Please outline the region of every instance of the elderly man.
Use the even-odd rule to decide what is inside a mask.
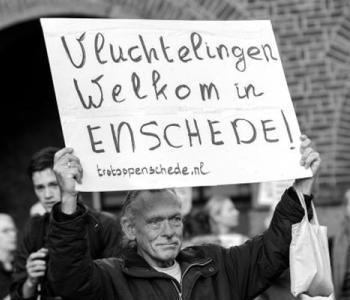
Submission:
[[[28,174],[33,186],[36,197],[46,212],[44,215],[38,215],[31,218],[26,226],[15,258],[14,279],[11,288],[11,296],[13,300],[20,299],[36,299],[40,293],[41,299],[51,299],[56,296],[50,288],[46,279],[47,243],[47,236],[49,221],[49,216],[53,206],[61,200],[61,193],[56,176],[53,170],[54,156],[59,149],[55,147],[47,147],[40,150],[33,155],[28,168]],[[115,219],[103,213],[94,211],[86,207],[86,219],[85,228],[89,243],[89,254],[93,258],[101,258],[115,255],[119,251],[118,246],[121,233],[118,224]]]
[[[85,238],[85,209],[77,203],[77,193],[75,189],[75,181],[81,182],[82,170],[79,159],[72,154],[73,148],[64,148],[56,154],[55,170],[62,190],[62,202],[54,207],[50,224],[49,239],[49,248],[50,258],[48,272],[49,278],[56,293],[67,299],[103,299],[107,300],[156,299],[216,299],[221,300],[252,299],[270,285],[288,266],[289,245],[291,240],[291,225],[302,220],[303,211],[297,197],[295,188],[306,195],[311,193],[313,178],[296,180],[295,184],[284,193],[268,230],[262,235],[254,238],[239,246],[227,249],[213,245],[197,246],[181,250],[182,236],[183,229],[180,204],[174,192],[170,189],[137,191],[130,192],[123,206],[121,221],[124,232],[133,244],[119,257],[93,261],[88,253],[88,244]],[[311,141],[305,136],[301,136],[301,164],[312,169],[314,175],[318,172],[320,162],[319,154],[311,148]]]

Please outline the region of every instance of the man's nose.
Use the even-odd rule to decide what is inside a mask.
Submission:
[[[50,188],[45,188],[44,190],[44,194],[45,198],[50,198],[52,196],[52,192]]]
[[[164,236],[171,237],[175,234],[175,231],[173,227],[169,221],[170,220],[164,220],[163,226],[163,230],[162,232]]]
[[[12,230],[10,233],[11,239],[16,239],[17,235],[17,231],[16,230]]]

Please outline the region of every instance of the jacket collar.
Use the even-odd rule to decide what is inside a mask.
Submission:
[[[136,247],[128,247],[123,250],[119,256],[119,260],[123,271],[131,275],[139,277],[168,277],[168,275],[159,272],[154,269],[148,264],[144,258],[137,253]],[[214,262],[212,258],[206,257],[203,250],[198,247],[189,247],[181,250],[176,259],[180,265],[183,274],[189,268],[193,266],[200,266],[198,267],[210,266],[204,275],[209,275],[212,273],[216,273],[217,269]]]

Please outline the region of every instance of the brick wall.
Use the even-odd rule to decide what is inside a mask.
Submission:
[[[324,205],[335,204],[340,202],[345,189],[350,185],[350,116],[349,90],[350,84],[348,76],[350,65],[350,2],[343,0],[244,0],[217,0],[170,1],[158,0],[149,1],[126,0],[118,2],[125,7],[133,9],[138,16],[142,18],[175,19],[231,19],[271,19],[290,91],[302,131],[311,137],[322,155],[323,161],[323,167],[318,185],[320,198],[317,204]]]
[[[218,19],[222,20],[257,19],[271,19],[275,33],[288,83],[302,131],[312,137],[322,155],[324,163],[319,182],[318,204],[327,206],[339,203],[346,188],[350,186],[350,110],[349,93],[350,83],[349,79],[350,63],[350,2],[346,0],[191,0],[91,0],[87,1],[77,0],[44,0],[30,1],[20,0],[16,1],[0,0],[0,28],[19,21],[42,16],[72,14],[72,6],[74,15],[92,15],[110,17],[130,17],[162,19]],[[327,218],[337,217],[338,212],[335,208],[332,216],[332,209]]]

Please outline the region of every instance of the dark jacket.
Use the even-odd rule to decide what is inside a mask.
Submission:
[[[139,300],[144,299],[150,300],[183,299],[216,299],[225,300],[252,299],[268,287],[288,266],[289,247],[291,239],[291,225],[300,221],[303,216],[303,211],[292,188],[283,194],[282,200],[277,206],[270,226],[267,231],[242,245],[226,249],[219,246],[210,245],[193,247],[182,250],[176,258],[182,270],[182,286],[166,274],[158,272],[151,267],[142,257],[137,254],[135,249],[127,249],[120,257],[93,261],[87,251],[87,242],[84,237],[85,223],[84,216],[87,212],[81,208],[68,220],[62,221],[62,213],[58,206],[54,207],[54,212],[51,220],[48,244],[51,257],[48,269],[49,279],[55,291],[67,299]]]
[[[9,290],[11,279],[11,277],[12,271],[10,271],[6,270],[2,262],[0,260],[0,299],[2,299],[9,294]]]
[[[89,254],[94,259],[116,256],[120,250],[121,230],[119,223],[112,217],[102,212],[97,212],[85,207],[86,213],[84,216],[84,234],[89,238],[85,239],[88,243]],[[12,300],[22,299],[22,287],[27,277],[26,266],[26,261],[29,255],[43,247],[47,247],[47,239],[50,215],[48,213],[42,216],[36,216],[31,218],[26,226],[15,257],[13,281],[11,288],[11,294]],[[42,289],[42,299],[50,299],[55,295],[47,283],[46,277],[41,281]],[[64,239],[62,242],[65,243]]]
[[[334,291],[335,299],[340,299],[345,277],[347,270],[347,261],[349,253],[348,253],[350,245],[350,218],[346,215],[342,222],[341,227],[334,238],[333,244],[332,255],[333,282],[334,286]]]

